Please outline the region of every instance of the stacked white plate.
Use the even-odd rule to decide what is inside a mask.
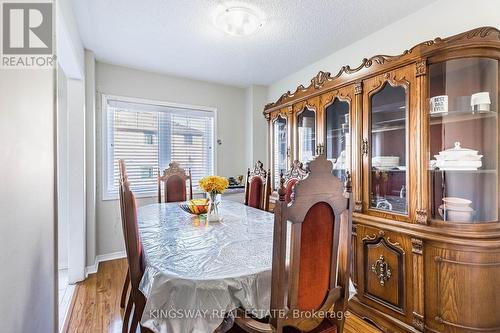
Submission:
[[[399,164],[399,160],[400,160],[398,156],[376,156],[372,158],[372,167],[374,167],[380,169],[385,169],[390,170],[388,169],[398,168]]]
[[[440,152],[439,155],[435,155],[436,161],[435,166],[442,170],[475,170],[479,169],[482,165],[481,159],[484,155],[479,155],[477,150],[462,148],[460,142],[455,142],[455,147]]]

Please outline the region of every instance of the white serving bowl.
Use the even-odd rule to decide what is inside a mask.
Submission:
[[[479,151],[466,148],[462,148],[460,142],[455,142],[453,148],[447,149],[439,152],[439,155],[435,155],[436,159],[451,160],[464,160],[479,159],[483,156],[477,157]]]
[[[441,170],[476,170],[482,167],[482,161],[478,160],[479,161],[454,161],[438,160],[435,165],[437,167]]]
[[[445,221],[460,222],[471,222],[473,219],[474,214],[474,210],[468,206],[467,209],[462,208],[461,210],[456,210],[448,208],[450,207],[445,208],[445,205],[441,205],[438,209],[438,211],[440,215]],[[445,217],[445,210],[446,212],[446,220]]]
[[[467,199],[456,197],[443,197],[442,200],[447,209],[460,210],[469,210],[466,208],[470,208],[470,203],[471,205],[472,201]]]

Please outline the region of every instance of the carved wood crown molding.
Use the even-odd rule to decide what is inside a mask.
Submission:
[[[399,242],[392,242],[389,237],[385,237],[385,233],[383,230],[379,230],[378,235],[374,234],[372,236],[368,235],[365,235],[362,239],[363,242],[370,242],[374,243],[379,242],[383,242],[390,247],[397,250],[401,251],[402,254],[406,254],[404,250]]]
[[[422,59],[414,59],[445,47],[452,46],[459,46],[454,44],[458,42],[471,42],[489,39],[489,40],[500,41],[500,32],[497,28],[491,27],[481,27],[466,32],[445,38],[438,37],[434,39],[423,42],[409,49],[404,51],[399,55],[392,56],[390,55],[376,55],[370,58],[364,58],[359,66],[352,68],[348,65],[343,66],[336,75],[332,76],[330,72],[323,71],[319,71],[317,75],[310,80],[311,83],[306,87],[299,85],[293,93],[288,91],[281,96],[276,102],[267,104],[264,108],[264,113],[267,113],[279,106],[285,104],[302,97],[312,94],[326,86],[333,87],[342,76],[353,74],[370,67],[383,65],[389,62],[395,62],[401,60],[415,60],[417,63],[417,75],[424,75],[426,70],[426,65],[422,63]],[[356,94],[361,93],[360,88],[356,87]],[[492,35],[496,33],[496,38]]]
[[[179,164],[174,161],[170,163],[168,168],[163,170],[163,174],[159,177],[161,181],[166,181],[170,176],[177,175],[185,179],[189,178],[190,177],[186,174],[185,169],[181,168]]]
[[[405,87],[409,87],[410,83],[406,78],[404,75],[398,78],[395,72],[388,72],[378,82],[374,82],[372,89],[374,89],[369,93],[372,95],[376,92],[377,92],[383,88],[386,82],[388,82],[391,86],[396,87],[401,86]]]
[[[255,164],[253,169],[251,170],[249,167],[248,172],[248,178],[255,177],[253,176],[258,176],[265,180],[267,173],[263,167],[263,163],[261,161],[257,161]]]
[[[303,179],[308,175],[308,171],[303,167],[303,163],[298,160],[294,160],[291,167],[283,176],[285,183],[292,179],[302,180]]]

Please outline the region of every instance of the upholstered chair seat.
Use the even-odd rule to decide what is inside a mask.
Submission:
[[[324,320],[320,325],[311,331],[306,333],[337,333],[337,326],[331,323],[328,320]],[[304,333],[304,332],[292,327],[286,327],[283,329],[283,333]],[[245,333],[246,331],[239,327],[240,326],[234,325],[228,333]],[[363,332],[358,332],[361,333]]]
[[[337,333],[337,327],[336,325],[331,323],[327,320],[324,320],[320,325],[311,331],[307,332],[308,333]],[[303,331],[301,331],[295,328],[291,327],[285,327],[283,331],[285,332],[283,333],[303,333]]]

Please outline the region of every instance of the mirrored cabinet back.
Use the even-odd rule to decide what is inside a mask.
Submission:
[[[482,27],[447,38],[439,38],[421,43],[397,56],[380,55],[364,59],[358,67],[345,66],[335,75],[319,71],[308,87],[300,86],[293,92],[284,93],[276,102],[266,105],[264,112],[269,128],[269,158],[275,191],[281,170],[285,173],[295,159],[305,163],[322,153],[333,162],[333,174],[343,179],[348,171],[352,174],[355,203],[352,249],[354,254],[352,277],[357,288],[357,295],[350,303],[350,310],[386,332],[500,332],[500,295],[499,148],[499,89],[500,31],[492,27]]]

